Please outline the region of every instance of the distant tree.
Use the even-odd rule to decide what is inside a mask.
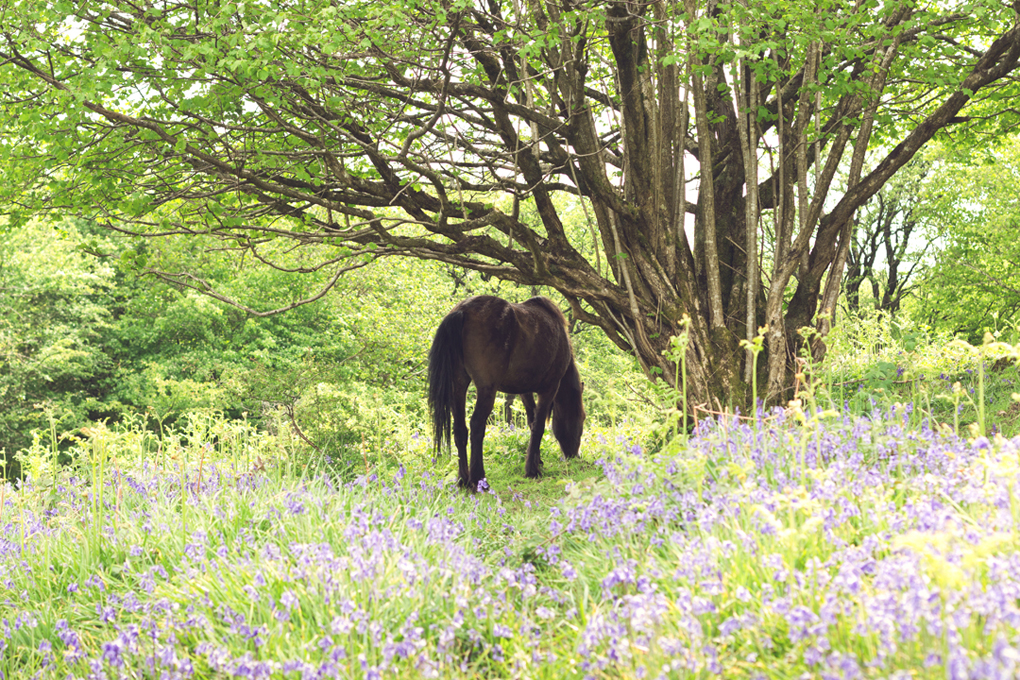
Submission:
[[[937,229],[942,225],[938,209],[945,204],[925,182],[933,165],[932,161],[916,158],[858,211],[854,223],[844,286],[846,308],[853,316],[861,313],[861,286],[868,286],[874,309],[894,314],[900,310],[904,297],[917,286],[918,274],[929,260],[925,257],[934,252]]]
[[[109,266],[82,255],[75,247],[76,235],[58,235],[42,224],[29,224],[5,234],[0,243],[0,457],[0,464],[7,464],[6,470],[0,470],[0,480],[18,473],[13,455],[32,443],[30,429],[48,431],[51,417],[63,427],[76,421],[75,406],[93,396],[94,378],[109,371],[111,360],[103,350],[103,333],[110,329],[110,314],[106,304],[114,273]],[[64,402],[47,411],[47,407],[66,396]]]
[[[386,261],[344,279],[331,298],[268,318],[255,317],[182,286],[139,279],[129,261],[141,257],[123,241],[88,224],[68,220],[58,223],[31,222],[6,229],[0,242],[0,467],[0,479],[17,477],[16,454],[33,443],[33,430],[43,433],[47,447],[52,427],[58,437],[98,420],[111,424],[144,413],[151,427],[175,425],[187,414],[213,410],[237,418],[246,410],[252,422],[274,423],[278,406],[297,421],[304,433],[339,457],[337,442],[359,442],[371,425],[350,413],[425,410],[418,395],[424,387],[424,357],[430,343],[429,331],[448,310],[434,293],[444,282],[441,273],[414,260]],[[201,246],[202,237],[144,244],[165,249],[159,259],[166,265],[203,256],[205,273],[220,292],[241,298],[249,290],[280,299],[308,296],[325,275],[295,275],[235,261]],[[276,256],[295,265],[312,254],[313,248]],[[267,245],[269,252],[290,247],[285,241]],[[71,441],[59,439],[61,449]]]
[[[747,404],[750,367],[737,343],[767,322],[767,385],[773,397],[787,388],[800,327],[816,325],[823,338],[837,298],[849,250],[853,214],[975,99],[1009,117],[1020,48],[1017,8],[995,0],[922,2],[862,0],[856,3],[572,0],[427,0],[334,0],[95,2],[11,0],[0,11],[0,190],[15,219],[18,211],[71,210],[124,231],[148,235],[206,234],[251,257],[264,259],[264,244],[281,239],[333,248],[317,267],[338,275],[369,257],[399,255],[436,260],[529,285],[550,285],[565,296],[576,318],[602,328],[616,344],[633,352],[647,372],[671,379],[675,372],[663,353],[689,316],[688,380],[693,403]],[[582,197],[588,227],[568,232],[557,196]],[[194,271],[160,271],[160,276],[216,294]],[[774,224],[774,260],[761,262],[763,214]],[[848,164],[850,177],[841,196],[830,190],[837,168]],[[877,139],[889,151],[867,168],[865,153]]]

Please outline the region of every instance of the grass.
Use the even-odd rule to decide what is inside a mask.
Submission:
[[[161,444],[140,428],[97,429],[75,446],[73,465],[58,467],[44,443],[24,458],[31,477],[16,489],[4,486],[0,522],[0,582],[4,586],[0,667],[5,677],[525,677],[798,677],[1013,677],[1020,669],[1014,653],[1020,634],[1017,476],[1020,472],[1020,442],[997,437],[967,439],[917,423],[908,407],[864,415],[796,408],[770,413],[755,429],[734,419],[703,422],[695,435],[649,452],[635,433],[592,429],[577,461],[562,461],[546,442],[546,476],[537,482],[522,478],[522,435],[516,430],[493,428],[486,459],[493,489],[473,496],[456,490],[452,456],[433,461],[425,441],[390,442],[389,465],[375,467],[352,482],[340,483],[325,460],[300,461],[290,442],[215,418],[193,418],[186,432],[169,433]]]
[[[958,433],[970,434],[973,427],[978,434],[1001,433],[1009,437],[1020,434],[1020,402],[1015,396],[1020,390],[1020,346],[1001,342],[988,333],[982,344],[974,346],[962,340],[945,337],[930,337],[915,330],[905,330],[887,317],[878,317],[839,327],[830,340],[830,357],[823,366],[814,368],[817,387],[827,400],[857,413],[865,412],[878,405],[887,409],[898,403],[913,403],[918,418],[927,418]]]

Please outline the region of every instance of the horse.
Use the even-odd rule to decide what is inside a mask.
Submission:
[[[485,476],[482,454],[484,431],[498,392],[521,395],[525,405],[531,430],[525,465],[525,477],[537,478],[541,472],[540,444],[548,418],[552,417],[552,431],[566,458],[577,458],[586,414],[582,402],[583,387],[574,358],[565,317],[552,301],[544,297],[535,297],[517,305],[493,296],[481,295],[462,301],[440,322],[429,352],[428,391],[436,451],[450,450],[451,434],[459,456],[459,485],[474,491]],[[471,461],[468,466],[467,447],[469,434],[465,414],[467,388],[473,382],[476,388],[476,401],[470,422]]]
[[[512,406],[516,397],[520,396],[525,409],[526,416],[526,420],[529,430],[533,422],[535,405],[534,395],[530,393],[526,393],[521,395],[507,394],[505,400],[503,410],[503,417],[507,425],[513,425],[515,421],[514,419]]]

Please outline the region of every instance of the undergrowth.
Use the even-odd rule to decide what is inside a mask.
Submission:
[[[1010,677],[1020,670],[1014,650],[1020,638],[1020,543],[1019,532],[1020,439],[965,437],[915,421],[910,405],[860,415],[802,404],[766,413],[754,423],[734,417],[702,421],[692,436],[677,436],[657,452],[646,448],[640,433],[592,427],[576,462],[546,453],[546,476],[538,482],[522,478],[521,432],[495,427],[487,451],[491,487],[475,495],[457,490],[452,457],[433,459],[427,443],[412,435],[346,483],[325,458],[311,458],[288,438],[222,419],[197,417],[158,440],[142,428],[95,428],[76,441],[66,466],[42,440],[24,458],[25,480],[0,486],[0,583],[4,585],[0,661],[3,677],[401,677],[743,677],[908,677],[919,668],[932,677]]]
[[[1015,677],[1020,670],[1020,611],[1015,593],[1020,592],[1020,439],[1008,439],[1015,427],[1017,347],[989,338],[978,348],[956,341],[909,344],[887,324],[881,341],[834,337],[833,346],[857,341],[857,354],[837,354],[822,368],[803,364],[797,400],[756,417],[699,418],[688,432],[674,391],[639,418],[590,418],[578,460],[564,460],[551,437],[543,441],[544,477],[534,481],[522,476],[527,434],[520,411],[488,427],[484,446],[489,488],[472,495],[456,489],[456,455],[436,454],[421,424],[389,412],[377,414],[371,435],[337,449],[315,445],[284,409],[268,428],[201,410],[155,431],[144,415],[61,434],[54,419],[17,458],[25,477],[0,486],[0,671],[4,678],[129,677],[679,677],[720,675],[746,678],[833,677]]]

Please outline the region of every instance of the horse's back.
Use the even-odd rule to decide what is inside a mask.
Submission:
[[[557,385],[565,372],[571,358],[571,350],[563,314],[554,303],[546,298],[537,297],[520,304],[514,304],[493,296],[477,296],[464,301],[456,307],[464,313],[464,364],[475,384],[486,384],[506,393],[543,392]]]
[[[551,300],[543,296],[537,296],[529,299],[520,305],[520,306],[532,309],[541,310],[548,314],[552,318],[557,320],[560,325],[566,330],[567,326],[567,320],[557,305]]]

